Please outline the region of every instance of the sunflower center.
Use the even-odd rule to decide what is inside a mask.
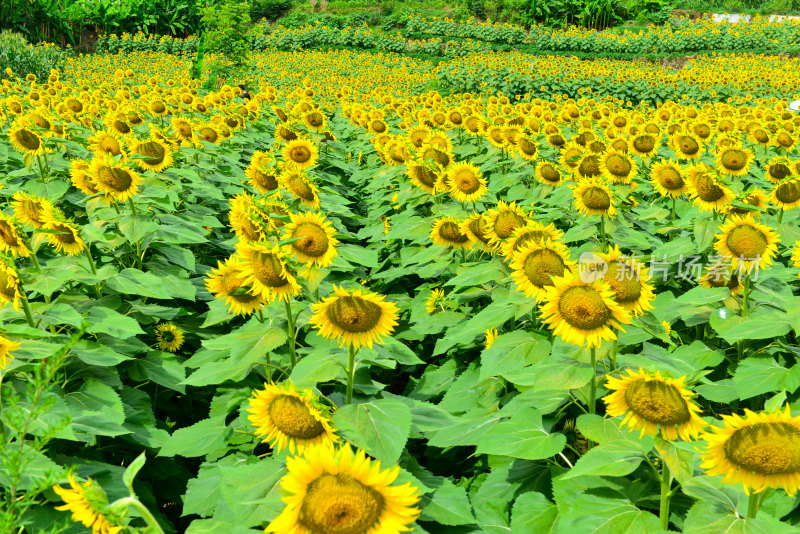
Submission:
[[[758,423],[737,429],[724,444],[724,451],[727,458],[733,464],[749,471],[765,475],[771,475],[795,473],[800,471],[800,429],[788,423],[782,422],[771,422],[769,423]]]
[[[658,175],[658,180],[662,187],[669,190],[681,189],[684,185],[683,179],[678,170],[670,166],[661,169]]]
[[[759,258],[767,250],[768,244],[767,237],[758,229],[752,226],[745,224],[734,228],[729,232],[726,242],[729,250],[737,257],[751,259]]]
[[[580,163],[578,169],[579,173],[584,176],[596,176],[600,174],[599,163],[597,156],[593,155],[589,155],[584,157]]]
[[[615,292],[615,300],[618,302],[630,302],[635,301],[641,296],[641,285],[636,272],[632,266],[621,263],[617,261],[611,261],[608,265],[608,269],[605,275],[605,280],[612,288]]]
[[[129,190],[133,182],[133,180],[129,172],[124,169],[105,166],[99,168],[98,179],[105,185],[115,191],[122,192]]]
[[[454,178],[453,182],[460,191],[467,194],[471,194],[477,191],[480,187],[480,183],[475,176],[474,173],[469,170],[462,170],[457,172]]]
[[[537,146],[529,140],[525,138],[521,138],[518,143],[518,147],[522,153],[528,156],[532,156],[536,154]]]
[[[615,176],[622,177],[627,177],[632,169],[630,162],[624,157],[615,154],[608,157],[606,161],[606,165],[610,173]]]
[[[464,243],[468,241],[468,237],[461,232],[458,224],[452,221],[446,221],[439,227],[439,234],[445,241],[456,243]]]
[[[524,219],[515,213],[510,211],[504,211],[499,213],[496,219],[494,227],[495,232],[500,239],[505,239],[509,237],[517,227],[521,226],[524,222]]]
[[[275,176],[267,174],[257,169],[254,169],[253,176],[253,180],[259,187],[268,191],[272,191],[278,188],[278,184]]]
[[[201,136],[204,140],[208,142],[215,143],[218,138],[218,134],[213,128],[207,127],[202,127],[199,132]]]
[[[649,135],[644,135],[636,138],[633,142],[634,147],[640,152],[649,152],[653,150],[655,146],[655,139]]]
[[[386,124],[381,121],[374,121],[371,126],[372,126],[373,131],[377,133],[382,133],[386,131]]]
[[[780,202],[790,204],[800,200],[800,182],[793,180],[781,184],[776,188],[775,193],[776,197]]]
[[[776,139],[777,141],[782,147],[787,148],[792,146],[793,142],[792,137],[785,133],[786,132],[781,132]]]
[[[633,412],[647,421],[663,425],[676,425],[688,422],[691,416],[686,400],[682,396],[677,388],[671,385],[654,380],[639,379],[629,384],[625,391],[625,401]]]
[[[318,436],[325,432],[323,425],[312,415],[307,405],[300,399],[291,395],[278,395],[271,402],[269,408],[269,415],[272,422],[281,432],[293,438],[310,439]]]
[[[561,296],[558,304],[559,310],[565,321],[572,326],[584,330],[591,330],[605,326],[611,316],[611,312],[606,305],[601,295],[594,288],[577,286],[568,288]]]
[[[382,317],[382,311],[381,306],[357,296],[350,295],[339,297],[327,307],[326,312],[327,318],[338,327],[347,332],[367,332],[376,326]]]
[[[322,115],[317,112],[312,112],[306,116],[307,123],[313,127],[320,127],[323,123],[324,120]]]
[[[610,207],[611,203],[610,197],[604,189],[600,187],[592,186],[585,190],[582,195],[582,200],[587,208],[601,210],[606,210]]]
[[[724,192],[709,175],[700,175],[696,181],[696,188],[698,197],[702,200],[708,202],[712,202],[718,200],[724,196]]]
[[[550,182],[558,182],[560,179],[560,174],[554,166],[550,164],[544,164],[541,169],[541,174],[544,179]]]
[[[741,150],[733,149],[728,149],[721,155],[721,163],[726,169],[734,171],[740,171],[747,165],[747,154]]]
[[[52,234],[61,244],[70,245],[76,243],[76,239],[74,234],[68,226],[57,223],[52,224],[52,229],[58,233]]]
[[[292,243],[292,247],[311,257],[319,257],[325,254],[329,247],[329,241],[326,232],[316,224],[306,222],[299,225],[293,233],[291,237],[302,238]]]
[[[113,124],[115,129],[119,132],[123,134],[127,134],[130,133],[131,129],[129,125],[123,121],[119,120],[115,120]]]
[[[287,284],[288,280],[282,275],[283,267],[279,259],[275,254],[262,252],[254,252],[251,258],[251,266],[256,277],[260,282],[269,287],[281,287]]]
[[[377,522],[385,508],[384,498],[380,493],[348,475],[323,473],[309,484],[298,515],[298,522],[316,534],[362,534]]]
[[[9,301],[13,301],[16,294],[16,283],[10,278],[5,270],[0,269],[0,294],[4,295],[4,300]]]
[[[4,220],[0,220],[0,239],[7,245],[11,247],[17,247],[19,243],[18,239],[9,223]]]
[[[782,163],[776,163],[768,167],[768,172],[771,177],[776,180],[781,180],[791,174],[791,171],[789,167]]]
[[[38,136],[34,133],[27,129],[23,128],[18,131],[15,134],[16,139],[19,144],[30,150],[37,150],[40,145],[40,140]]]
[[[547,249],[541,249],[527,255],[523,267],[526,275],[532,284],[538,287],[542,287],[552,285],[551,275],[558,276],[562,276],[564,272],[565,267],[563,259],[554,251]]]
[[[759,129],[754,130],[753,135],[756,140],[760,143],[766,143],[770,140],[767,134],[764,130],[759,128]]]
[[[166,107],[162,102],[158,101],[154,102],[151,106],[152,111],[158,114],[163,113],[166,111]]]
[[[289,156],[291,160],[297,163],[304,163],[308,162],[311,158],[311,151],[305,146],[300,145],[292,148],[289,153]]]
[[[146,164],[153,165],[158,165],[164,161],[166,154],[164,147],[158,143],[153,141],[149,141],[140,144],[137,149],[140,155],[146,156],[143,160]]]
[[[309,183],[300,176],[293,176],[290,181],[290,185],[293,192],[299,197],[305,200],[310,201],[314,201],[314,193]]]
[[[699,151],[700,147],[698,143],[695,140],[688,136],[681,136],[678,141],[678,146],[680,150],[683,154],[691,156],[695,154]]]

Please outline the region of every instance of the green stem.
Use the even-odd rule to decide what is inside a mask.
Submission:
[[[124,508],[135,508],[141,516],[144,519],[151,531],[157,534],[164,534],[164,531],[159,524],[151,512],[134,496],[130,496],[117,500],[109,506],[116,511],[120,511]]]
[[[661,529],[667,532],[669,523],[669,513],[670,507],[672,478],[668,467],[665,462],[662,461],[661,484],[660,509]]]
[[[354,377],[356,368],[355,359],[356,349],[351,345],[349,348],[348,358],[347,377],[346,402],[348,405],[352,403],[353,387]]]
[[[749,274],[745,274],[743,281],[743,285],[744,285],[742,302],[741,315],[742,317],[746,317],[748,314],[749,294],[751,290],[751,283],[750,279]]]
[[[618,339],[614,339],[612,342],[611,352],[609,356],[610,366],[610,371],[613,372],[616,368],[616,360],[618,349]],[[619,335],[618,334],[615,329],[615,334]]]
[[[24,293],[21,298],[23,306],[24,313],[29,326],[33,328],[36,327],[27,297]]]
[[[294,368],[296,364],[296,348],[295,341],[296,335],[294,319],[291,309],[291,305],[289,300],[285,300],[285,306],[287,318],[287,333],[289,344],[291,359],[291,367]]]
[[[32,261],[37,272],[41,272],[41,266],[39,262],[35,252],[34,252],[32,247],[30,241],[24,233],[20,233],[20,237],[23,242],[25,246],[30,252],[30,256],[29,256]]]
[[[676,210],[676,198],[674,197],[672,198],[671,215],[671,219],[669,220],[673,221],[675,220]]]
[[[782,221],[782,219],[784,214],[784,210],[782,209],[781,208],[778,212],[777,222],[780,224]]]
[[[606,251],[607,241],[605,226],[605,216],[601,214],[600,228],[601,232],[602,246],[602,251],[604,252]]]
[[[84,252],[89,264],[92,274],[97,275],[96,265],[91,254],[90,248],[90,244],[87,243],[84,249]],[[98,300],[101,298],[102,294],[99,282],[94,284],[94,289],[95,295]]]
[[[129,198],[129,204],[131,208],[133,217],[134,216],[135,218],[137,215],[136,205],[135,204],[132,196],[130,197]]]
[[[589,410],[589,414],[595,414],[596,410],[596,391],[597,387],[596,378],[596,348],[592,347],[590,350],[591,360],[591,368],[592,374],[590,387]]]
[[[760,495],[756,493],[752,493],[749,497],[748,505],[747,518],[750,519],[755,519],[759,508],[759,501]]]

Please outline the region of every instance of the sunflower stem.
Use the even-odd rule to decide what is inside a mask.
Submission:
[[[30,252],[30,258],[37,272],[41,272],[41,266],[35,253],[32,248],[30,241],[24,233],[25,232],[20,232],[19,236],[25,246]]]
[[[750,519],[755,519],[759,508],[759,503],[760,495],[756,493],[752,493],[749,497],[748,505],[747,518]]]
[[[288,298],[285,302],[285,306],[287,318],[287,333],[289,344],[291,359],[291,368],[294,369],[296,362],[296,350],[295,341],[296,335],[294,317],[291,310],[290,300],[289,302]]]
[[[615,338],[612,342],[612,345],[610,355],[609,354],[610,372],[616,370],[616,361],[618,349],[618,339]],[[616,328],[615,333],[616,335]]]
[[[588,406],[590,414],[596,414],[596,391],[597,387],[596,378],[596,348],[592,347],[590,350],[590,355],[592,375],[591,379],[590,390],[589,406]]]
[[[664,531],[668,530],[669,520],[670,501],[672,495],[670,491],[672,483],[672,478],[668,467],[665,462],[662,461],[661,478],[660,515],[661,527]]]
[[[675,220],[676,210],[676,198],[674,197],[672,198],[671,213],[671,219],[669,220],[673,221]]]
[[[748,314],[749,295],[751,290],[751,283],[750,278],[748,273],[743,278],[743,286],[744,284],[742,299],[741,316],[745,318]]]
[[[21,298],[23,306],[24,313],[29,326],[33,328],[36,327],[31,310],[28,299],[26,294],[22,294]]]
[[[783,209],[779,209],[778,214],[777,221],[779,224],[783,221],[782,220],[784,214],[784,210]]]
[[[353,389],[354,378],[356,365],[355,362],[356,349],[351,345],[349,347],[348,360],[347,375],[346,398],[346,404],[348,405],[352,403]]]
[[[605,226],[605,216],[601,214],[600,227],[602,243],[602,249],[601,249],[604,253],[606,250],[607,244],[607,240]]]
[[[120,499],[111,504],[110,508],[117,512],[121,512],[124,508],[131,508],[135,509],[147,524],[151,532],[158,534],[164,534],[164,531],[159,524],[151,512],[135,496],[128,496]]]

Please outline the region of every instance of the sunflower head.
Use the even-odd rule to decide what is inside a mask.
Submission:
[[[242,265],[235,261],[228,260],[224,264],[219,261],[216,269],[212,269],[209,275],[205,280],[206,287],[210,293],[214,295],[216,299],[224,299],[229,308],[230,313],[238,315],[250,315],[255,311],[261,309],[265,302],[261,294],[253,294],[252,286],[243,283],[241,277]]]
[[[688,189],[689,193],[694,199],[693,204],[698,206],[701,211],[724,211],[728,207],[735,197],[734,193],[714,176],[712,175],[712,171],[704,164],[701,163],[697,165],[691,166],[687,169],[688,177]]]
[[[603,180],[592,179],[581,180],[573,189],[575,201],[575,206],[579,212],[589,215],[614,216],[616,212],[613,201],[613,194],[611,190]]]
[[[293,296],[300,292],[300,288],[294,276],[289,269],[282,251],[279,246],[270,246],[264,243],[250,243],[240,242],[237,247],[236,261],[240,262],[240,278],[244,285],[251,285],[253,294],[258,295],[266,302],[272,302],[277,299],[287,301]]]
[[[316,146],[307,138],[299,137],[288,142],[284,148],[282,154],[285,162],[290,163],[295,167],[299,169],[306,169],[313,166],[317,162],[318,152]]]
[[[135,160],[138,167],[143,170],[152,170],[156,172],[160,172],[173,164],[173,160],[171,151],[167,143],[157,137],[153,137],[149,139],[135,143],[132,149],[133,152],[139,155]]]
[[[748,172],[753,160],[753,153],[748,149],[738,145],[725,146],[718,148],[715,156],[715,160],[718,172],[733,176],[742,176]]]
[[[73,221],[66,219],[60,211],[54,209],[45,215],[43,228],[51,231],[46,234],[48,242],[55,248],[57,252],[62,252],[72,256],[82,253],[85,247],[85,243],[79,236],[79,228]]]
[[[184,334],[182,330],[174,324],[170,322],[166,322],[158,325],[155,329],[156,344],[159,349],[173,353],[177,352],[183,344],[184,340]]]
[[[611,149],[600,156],[600,166],[601,174],[608,180],[613,183],[620,184],[630,184],[636,176],[637,168],[633,160],[627,154]]]
[[[527,223],[527,219],[521,208],[514,202],[509,204],[500,200],[497,206],[487,212],[487,228],[486,233],[489,237],[493,247],[500,247],[503,241],[511,237],[517,228],[523,226]]]
[[[470,163],[458,163],[460,164],[451,165],[447,171],[448,182],[450,194],[459,202],[474,202],[480,199],[488,190],[486,180],[482,177],[478,168]]]
[[[313,314],[309,322],[326,339],[336,338],[340,345],[347,345],[357,349],[362,346],[372,347],[374,342],[382,343],[382,337],[391,334],[398,323],[398,307],[393,303],[385,301],[385,297],[371,292],[365,292],[361,289],[349,290],[334,286],[334,295],[327,297],[320,302],[312,305]]]
[[[744,216],[732,215],[721,228],[713,247],[724,257],[729,258],[734,269],[740,264],[749,269],[756,265],[763,268],[771,264],[773,258],[777,253],[777,244],[780,240],[777,234],[769,227],[763,224],[756,222],[752,215],[750,214]]]
[[[775,206],[782,210],[788,210],[800,206],[800,178],[793,178],[783,181],[775,185],[769,198]]]
[[[0,309],[7,303],[11,304],[15,311],[19,311],[19,302],[21,297],[20,286],[20,280],[16,270],[0,258]]]
[[[570,252],[563,244],[547,239],[548,240],[529,241],[514,253],[511,263],[512,277],[520,291],[524,292],[528,297],[536,298],[545,287],[553,285],[552,276],[560,277],[576,263],[570,259]]]
[[[597,254],[605,263],[607,267],[603,279],[613,289],[615,302],[628,312],[635,316],[641,315],[654,306],[650,303],[655,297],[652,286],[647,282],[649,276],[648,269],[639,261],[632,257],[625,257],[615,244],[608,253]]]
[[[293,255],[302,262],[318,267],[327,267],[337,255],[336,248],[338,241],[334,237],[335,232],[330,222],[326,220],[321,214],[313,212],[308,212],[301,214],[289,213],[291,223],[284,226],[284,239],[295,239],[284,247],[285,251]]]
[[[651,171],[651,182],[653,186],[662,196],[675,198],[680,196],[687,191],[687,184],[684,178],[684,171],[675,161],[660,161],[653,165]]]
[[[468,236],[461,231],[461,224],[453,217],[446,216],[435,220],[430,235],[431,238],[436,245],[444,247],[451,247],[458,250],[470,248],[473,244]]]
[[[138,194],[141,178],[133,169],[109,156],[94,156],[89,166],[88,174],[92,182],[98,190],[106,194],[106,197],[119,202],[124,202]]]

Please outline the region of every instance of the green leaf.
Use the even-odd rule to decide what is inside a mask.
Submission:
[[[558,433],[551,433],[543,427],[541,413],[532,407],[518,411],[509,421],[502,422],[489,430],[480,440],[476,452],[483,454],[492,454],[530,460],[542,459],[552,457],[563,449],[566,443],[565,435]]]
[[[608,476],[624,476],[633,472],[641,463],[644,459],[644,455],[640,447],[628,441],[616,440],[603,443],[591,449],[578,459],[573,468],[561,477],[567,479],[585,475]]]
[[[72,348],[72,352],[82,361],[87,364],[107,367],[108,366],[114,366],[123,361],[130,360],[130,357],[120,354],[105,345],[88,340],[79,340]]]
[[[175,456],[194,457],[203,456],[224,447],[227,431],[223,417],[202,420],[188,427],[175,430],[158,452],[158,456],[170,457]]]
[[[444,484],[435,490],[433,494],[424,496],[421,505],[423,512],[423,519],[435,521],[441,524],[453,526],[471,524],[475,522],[468,496],[464,488],[455,486],[447,479]]]
[[[133,480],[144,465],[147,457],[143,451],[126,469],[123,475],[123,482],[133,496],[135,494],[133,488],[132,489]]]
[[[626,500],[605,497],[598,494],[583,493],[576,495],[559,517],[559,532],[578,532],[582,534],[598,534],[617,533],[640,534],[651,534],[662,531],[659,519],[652,513],[641,510]]]
[[[400,401],[388,399],[379,399],[368,403],[347,405],[338,409],[333,417],[334,425],[347,440],[387,465],[393,465],[397,462],[409,436],[411,425],[411,412],[408,406]]]
[[[498,282],[506,276],[505,272],[496,263],[487,261],[464,267],[458,270],[458,275],[447,281],[444,286],[454,286],[454,288],[479,286],[488,282]]]
[[[269,326],[259,322],[257,318],[253,316],[247,324],[228,334],[204,341],[203,346],[211,350],[229,351],[231,356],[230,361],[235,364],[242,360],[252,361],[254,357],[266,356],[267,353],[284,344],[288,339],[284,330],[275,326]]]
[[[788,334],[790,327],[787,314],[775,310],[763,311],[758,310],[745,317],[734,314],[727,308],[722,308],[710,316],[710,323],[712,327],[727,342],[732,344],[738,341],[748,339],[771,339]]]
[[[78,391],[67,394],[65,398],[72,418],[72,428],[78,438],[83,434],[86,441],[93,442],[96,435],[109,436],[116,436],[130,433],[122,425],[125,419],[125,414],[122,402],[118,394],[109,386],[95,379],[87,379]]]
[[[794,391],[800,387],[800,364],[796,364],[790,369],[780,366],[771,356],[750,356],[739,363],[733,377],[733,382],[739,395],[740,399],[747,399],[761,394],[780,391]]]
[[[512,509],[511,522],[511,530],[512,534],[550,534],[554,531],[555,525],[558,515],[558,511],[556,505],[548,500],[543,494],[536,492],[529,492],[521,495],[515,501]]]
[[[105,333],[118,338],[124,339],[144,333],[139,324],[135,319],[123,315],[115,311],[105,307],[95,306],[90,309],[89,316],[89,324],[87,331],[91,333]]]
[[[550,342],[541,336],[518,330],[498,337],[489,349],[484,350],[481,356],[481,363],[480,378],[484,379],[493,376],[501,376],[514,383],[514,376],[523,368],[544,359],[549,355],[551,347]]]

